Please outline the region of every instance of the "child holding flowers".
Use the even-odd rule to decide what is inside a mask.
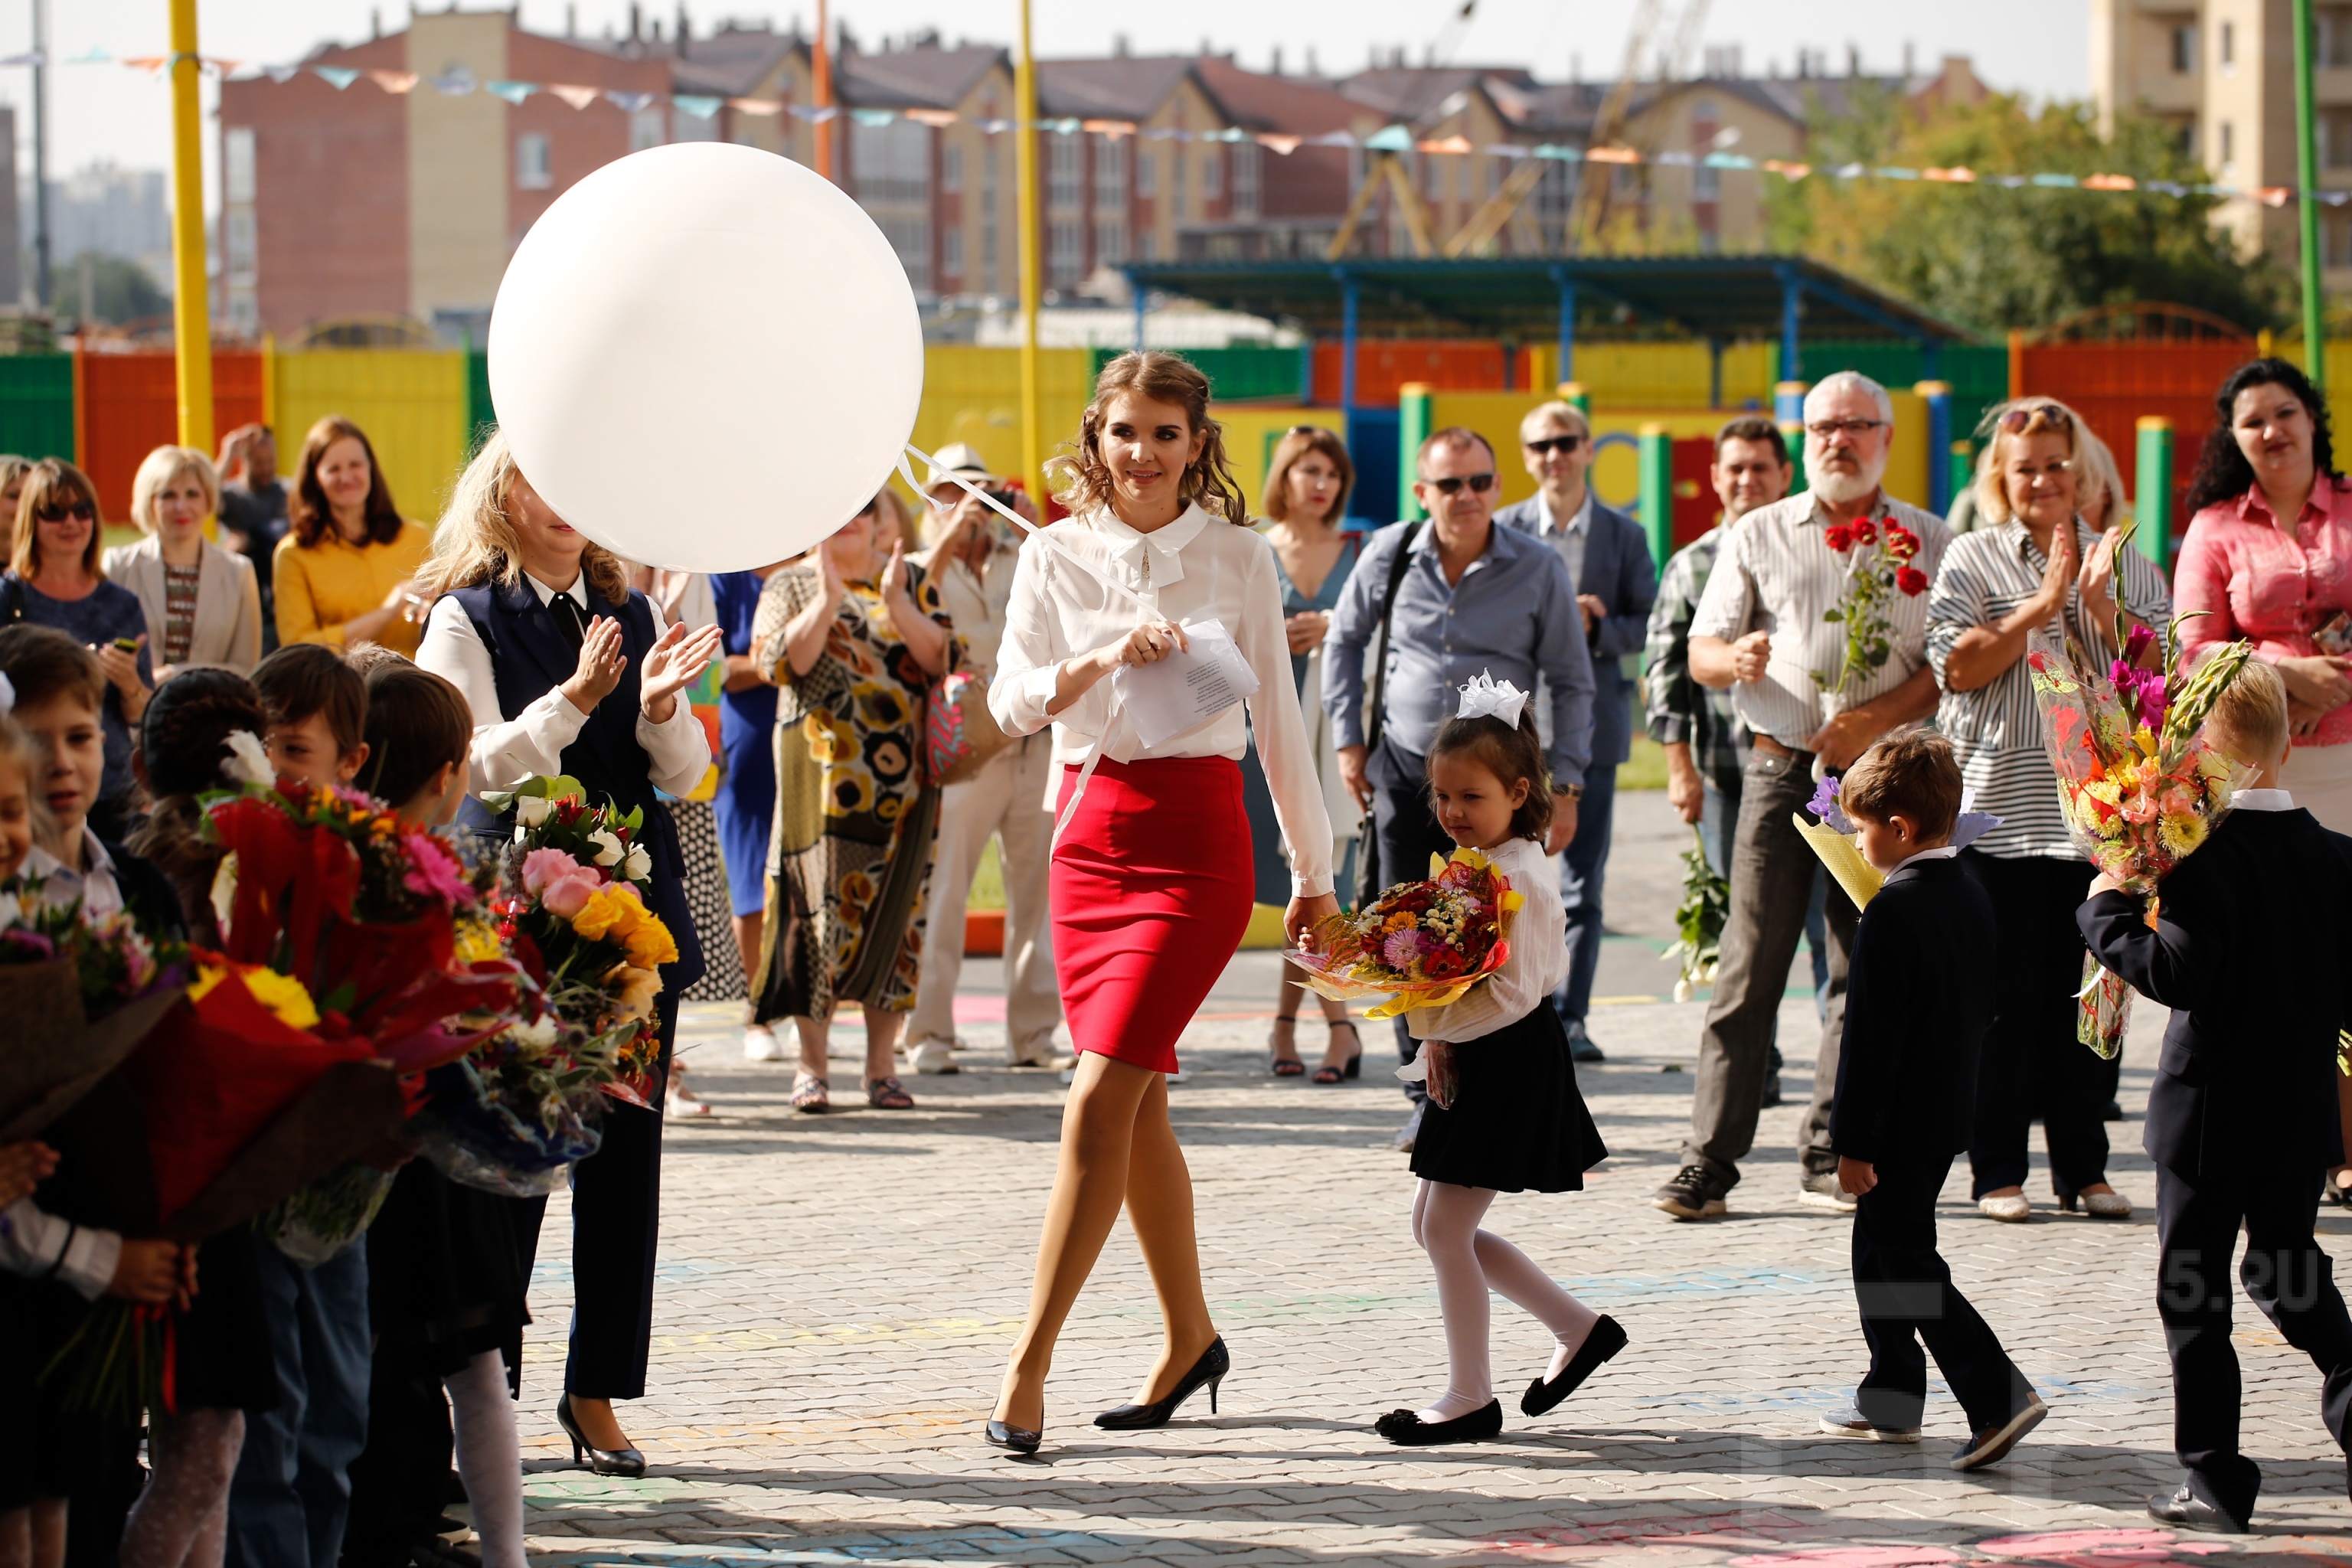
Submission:
[[[1427,760],[1434,815],[1455,844],[1482,852],[1526,899],[1507,935],[1509,951],[1500,967],[1460,1000],[1405,1013],[1411,1033],[1424,1042],[1416,1060],[1399,1073],[1426,1077],[1429,1100],[1410,1166],[1418,1178],[1412,1228],[1435,1269],[1448,1346],[1449,1379],[1445,1393],[1420,1410],[1400,1408],[1380,1418],[1375,1428],[1394,1444],[1414,1447],[1494,1437],[1502,1430],[1501,1403],[1493,1396],[1488,1349],[1488,1290],[1497,1290],[1540,1320],[1555,1337],[1548,1369],[1529,1384],[1519,1404],[1529,1416],[1549,1412],[1627,1343],[1622,1329],[1560,1289],[1541,1267],[1480,1222],[1498,1192],[1576,1190],[1606,1152],[1576,1085],[1565,1032],[1549,1000],[1568,972],[1565,912],[1542,846],[1552,802],[1542,745],[1525,692],[1482,680],[1465,688],[1458,715],[1440,728]]]

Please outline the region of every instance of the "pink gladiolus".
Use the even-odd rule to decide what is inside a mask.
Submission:
[[[436,839],[426,834],[404,835],[404,845],[411,863],[403,879],[405,888],[422,896],[441,900],[454,908],[471,904],[475,895],[457,859]]]

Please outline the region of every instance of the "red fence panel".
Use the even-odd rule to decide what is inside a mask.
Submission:
[[[2162,416],[2174,422],[2176,454],[2171,536],[2177,543],[2189,521],[2178,510],[2201,445],[2215,425],[2211,400],[2221,380],[2257,353],[2252,343],[2225,340],[2031,343],[2022,348],[2022,391],[2025,395],[2054,397],[2077,410],[2114,452],[2126,489],[2137,499],[2137,422],[2141,416]]]
[[[177,405],[174,356],[168,353],[91,353],[81,356],[77,438],[81,467],[92,477],[106,521],[121,523],[130,521],[132,483],[139,465],[153,447],[177,440]],[[241,424],[264,418],[263,370],[258,351],[217,352],[214,356],[215,435]]]
[[[1355,397],[1359,406],[1395,406],[1402,384],[1418,383],[1448,391],[1507,391],[1509,357],[1503,346],[1495,341],[1364,339],[1358,343]],[[1317,404],[1339,405],[1341,390],[1341,343],[1320,340],[1314,345],[1313,397]]]

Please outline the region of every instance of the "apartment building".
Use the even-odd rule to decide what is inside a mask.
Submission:
[[[2299,245],[2296,206],[2278,195],[2298,184],[2292,0],[2092,0],[2090,28],[2092,89],[2105,130],[2119,111],[2135,110],[2164,120],[2216,181],[2251,193],[2225,204],[2218,216],[2244,247],[2268,250],[2293,266]],[[2315,79],[2320,186],[2332,190],[2352,189],[2352,5],[2322,4],[2315,6]],[[2331,293],[2352,292],[2352,208],[2322,207],[2323,280]]]

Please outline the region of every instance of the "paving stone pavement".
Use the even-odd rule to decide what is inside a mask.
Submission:
[[[1961,1169],[1943,1194],[1944,1247],[1959,1280],[2053,1407],[2050,1420],[2002,1467],[1964,1477],[1948,1468],[1964,1424],[1938,1385],[1918,1447],[1843,1444],[1813,1430],[1863,1370],[1843,1217],[1797,1205],[1791,1137],[1810,1085],[1811,1005],[1792,999],[1782,1013],[1789,1103],[1769,1112],[1727,1221],[1677,1226],[1647,1205],[1685,1130],[1700,1006],[1625,1005],[1597,1010],[1592,1027],[1611,1058],[1581,1078],[1612,1154],[1580,1194],[1505,1196],[1489,1221],[1632,1335],[1630,1348],[1546,1420],[1519,1417],[1515,1392],[1546,1360],[1541,1329],[1497,1300],[1494,1365],[1510,1421],[1496,1443],[1398,1451],[1369,1432],[1376,1413],[1433,1395],[1445,1375],[1433,1281],[1406,1229],[1412,1180],[1388,1142],[1403,1108],[1378,1026],[1362,1081],[1328,1089],[1265,1076],[1258,1019],[1195,1021],[1171,1100],[1197,1185],[1203,1269],[1235,1365],[1215,1415],[1197,1399],[1166,1429],[1114,1436],[1089,1426],[1091,1413],[1129,1397],[1157,1351],[1157,1315],[1132,1236],[1117,1231],[1060,1344],[1044,1454],[1026,1461],[985,1448],[980,1436],[1020,1313],[1055,1155],[1059,1075],[1002,1068],[1002,1027],[976,1026],[962,1074],[914,1079],[917,1110],[797,1116],[785,1107],[790,1068],[743,1063],[726,1006],[690,1008],[684,1037],[714,1118],[668,1127],[657,1325],[648,1398],[620,1409],[653,1469],[644,1481],[599,1480],[573,1468],[552,1419],[568,1297],[565,1198],[551,1205],[526,1370],[523,1431],[534,1554],[544,1564],[1635,1563],[1653,1568],[1884,1568],[2010,1561],[2119,1568],[2228,1552],[2352,1558],[2343,1462],[2319,1423],[2316,1373],[2242,1301],[2235,1336],[2246,1373],[2245,1447],[2266,1471],[2258,1536],[2232,1541],[2153,1529],[2142,1501],[2173,1484],[2167,1368],[2154,1310],[2153,1177],[2137,1139],[2161,1010],[2143,1005],[2126,1058],[2114,1180],[2140,1208],[2123,1223],[2057,1215],[2037,1151],[2034,1224],[2006,1226],[1975,1217]]]

